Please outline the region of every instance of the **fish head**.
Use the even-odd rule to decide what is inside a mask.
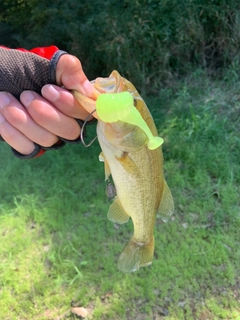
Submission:
[[[96,102],[97,113],[100,120],[110,125],[118,134],[123,135],[125,141],[125,137],[130,134],[136,146],[139,146],[140,140],[142,146],[147,141],[148,148],[151,150],[158,148],[163,143],[163,139],[159,137],[152,117],[144,101],[132,83],[126,79],[120,76],[120,75],[117,71],[113,71],[109,78],[112,85],[107,86],[105,93],[99,96]],[[100,78],[98,84],[101,84],[102,80]],[[128,136],[128,141],[130,141],[130,137]],[[103,81],[106,86],[107,82]]]
[[[91,113],[99,120],[98,125],[99,129],[98,132],[103,134],[105,139],[110,143],[117,146],[127,141],[127,144],[132,141],[131,145],[136,149],[144,145],[147,141],[149,149],[154,149],[160,146],[163,141],[158,135],[153,119],[144,101],[132,83],[123,77],[115,70],[114,70],[107,79],[99,77],[92,81],[92,84],[99,94],[97,100],[93,100],[75,91],[74,90],[73,94],[80,104]],[[112,97],[115,99],[117,95],[113,95],[115,94],[127,92],[131,98],[131,112],[122,110],[120,112],[118,103],[108,103],[108,108],[104,107],[106,117],[105,119],[100,116],[100,109],[96,111],[98,100],[107,94],[113,94]],[[121,102],[122,96],[119,101]]]
[[[122,92],[124,88],[123,79],[120,74],[116,71],[113,71],[110,75],[109,77],[103,78],[104,77],[99,77],[92,81],[91,82],[96,90],[96,95],[97,97],[103,93],[113,93]],[[96,100],[90,98],[79,92],[75,90],[72,90],[71,92],[80,105],[90,113],[92,113],[94,117],[98,119],[98,116],[96,112],[94,112],[96,109]]]
[[[96,90],[98,96],[104,93],[119,93],[125,91],[129,92],[132,96],[134,100],[134,105],[143,117],[145,121],[149,117],[146,111],[146,106],[143,100],[132,83],[123,77],[115,70],[110,74],[110,76],[105,78],[99,77],[92,81],[91,82]],[[91,99],[88,97],[72,89],[72,93],[81,106],[83,106],[89,113],[93,112],[96,108],[96,100]],[[95,117],[98,118],[97,114],[94,114]]]

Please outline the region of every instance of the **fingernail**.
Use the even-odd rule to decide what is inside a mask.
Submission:
[[[7,93],[4,92],[0,92],[0,108],[3,108],[10,103],[10,99]]]
[[[45,85],[42,89],[42,93],[45,98],[50,101],[56,101],[60,96],[59,92],[58,92],[54,86],[49,84],[50,85]]]
[[[28,107],[29,105],[35,98],[34,94],[30,91],[25,91],[21,94],[20,99],[22,103],[23,103],[25,107]]]

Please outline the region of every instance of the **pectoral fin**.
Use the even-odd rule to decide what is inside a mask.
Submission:
[[[109,209],[107,216],[109,220],[115,223],[119,224],[123,224],[127,222],[128,222],[129,218],[128,214],[126,212],[122,206],[122,205],[118,197],[115,197],[115,198]]]
[[[162,198],[162,199],[158,209],[157,212],[160,216],[163,221],[166,222],[168,221],[174,210],[174,203],[172,195],[170,190],[165,180],[164,185],[163,193]]]
[[[105,158],[103,153],[102,151],[99,155],[99,160],[100,162],[104,162],[105,160]]]

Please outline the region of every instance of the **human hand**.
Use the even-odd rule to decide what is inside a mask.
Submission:
[[[58,86],[47,84],[42,89],[42,96],[32,91],[23,91],[20,97],[21,104],[14,96],[6,92],[0,92],[0,134],[5,141],[13,148],[23,155],[29,155],[34,151],[35,147],[34,142],[44,147],[50,147],[59,141],[59,137],[69,140],[74,140],[79,137],[81,128],[75,119],[84,119],[88,116],[88,112],[81,106],[67,89],[72,89],[76,90],[95,100],[98,94],[87,78],[82,69],[80,61],[75,57],[68,54],[63,54],[60,58],[57,64],[56,73],[56,78]],[[64,86],[65,89],[59,86]]]

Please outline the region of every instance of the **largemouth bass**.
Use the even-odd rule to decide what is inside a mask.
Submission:
[[[134,227],[134,232],[132,237],[125,247],[119,258],[118,265],[119,270],[127,273],[138,270],[141,267],[149,265],[152,263],[154,252],[154,232],[155,220],[157,212],[162,217],[163,221],[167,221],[173,212],[174,208],[172,195],[164,178],[163,165],[163,156],[161,146],[150,149],[149,144],[149,138],[142,128],[137,125],[119,120],[106,122],[99,119],[100,112],[96,111],[95,116],[98,117],[97,132],[98,139],[102,152],[99,157],[100,161],[104,161],[105,169],[105,179],[108,180],[111,174],[116,190],[116,195],[110,207],[107,215],[109,220],[115,223],[120,224],[126,223],[131,216]],[[130,93],[133,98],[134,106],[138,111],[149,129],[152,136],[157,137],[158,133],[152,117],[145,103],[133,85],[116,71],[113,71],[109,78],[98,78],[92,82],[99,93],[117,93],[126,91]],[[93,101],[76,92],[73,93],[81,105],[91,112],[95,109],[96,105]]]

